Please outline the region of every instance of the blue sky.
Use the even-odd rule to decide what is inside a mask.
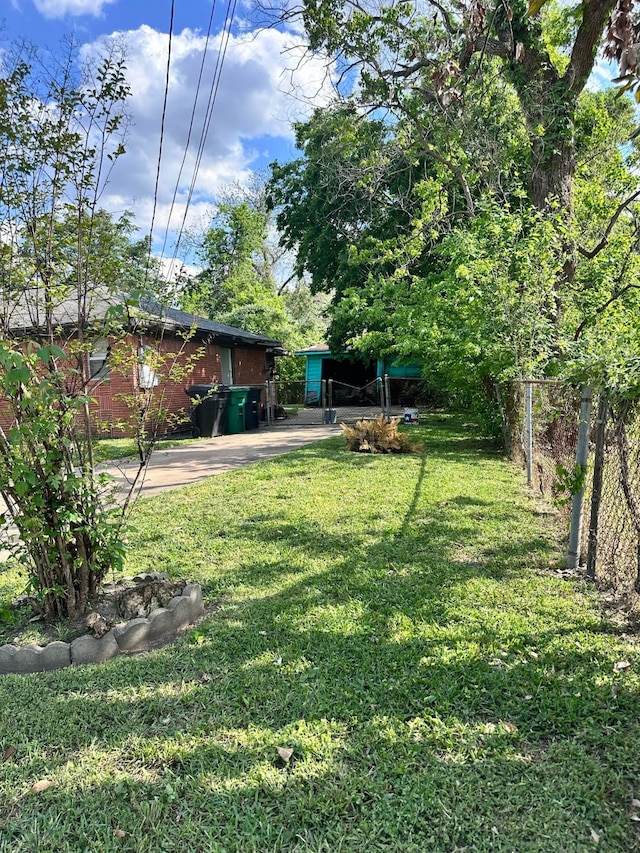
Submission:
[[[308,115],[311,106],[325,103],[331,94],[325,63],[318,57],[300,63],[305,41],[299,31],[280,29],[260,29],[250,23],[250,6],[237,3],[210,128],[192,202],[187,208],[187,224],[196,226],[205,219],[216,191],[234,182],[245,183],[254,171],[261,171],[274,159],[286,160],[294,153],[291,122]],[[124,157],[117,163],[103,205],[114,213],[131,210],[142,233],[148,232],[151,221],[170,28],[171,0],[1,0],[0,21],[4,21],[3,42],[25,37],[43,47],[55,50],[65,36],[72,33],[84,52],[93,52],[104,39],[117,35],[127,40],[127,76],[132,92],[129,108],[133,119]],[[187,133],[212,8],[210,0],[176,0],[173,26],[171,75],[154,237],[156,247],[162,245],[165,229],[174,234],[184,216],[207,99],[201,95],[191,144],[174,209],[169,221],[171,203],[186,145]],[[230,6],[223,2],[215,6],[214,24],[207,51],[204,88],[207,94],[223,37],[222,33]],[[290,84],[294,67],[295,95]]]
[[[325,104],[332,94],[325,61],[320,56],[302,61],[305,37],[297,30],[260,29],[250,22],[254,0],[238,0],[210,128],[192,199],[187,203],[207,101],[201,97],[176,201],[171,204],[185,150],[187,135],[212,7],[216,2],[212,35],[208,45],[203,88],[208,92],[231,3],[214,0],[175,0],[172,46],[172,67],[153,243],[158,252],[169,235],[165,254],[172,256],[172,239],[186,218],[187,227],[204,227],[217,191],[235,182],[247,183],[254,171],[263,171],[273,159],[285,160],[294,155],[292,121],[308,116],[311,106]],[[26,37],[39,45],[55,51],[64,37],[72,33],[85,52],[94,52],[104,40],[116,35],[125,39],[128,47],[128,81],[133,91],[129,107],[133,119],[125,156],[118,161],[102,204],[116,215],[126,210],[133,212],[141,233],[148,233],[152,216],[171,15],[171,0],[0,0],[0,43]],[[592,77],[591,88],[598,88],[611,78],[611,67],[600,61]]]

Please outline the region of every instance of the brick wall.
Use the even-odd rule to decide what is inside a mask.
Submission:
[[[234,352],[234,383],[238,385],[247,385],[262,386],[266,382],[268,370],[265,351],[259,350],[253,350],[237,348]]]
[[[166,373],[174,357],[176,364],[184,366],[190,358],[194,362],[186,374],[176,379],[162,382],[153,389],[154,407],[162,407],[168,414],[158,425],[158,434],[189,428],[189,414],[190,400],[184,388],[199,384],[222,383],[222,368],[220,347],[213,344],[203,344],[196,341],[183,342],[179,339],[165,338],[160,345],[162,353],[171,357],[164,367]],[[91,411],[95,420],[96,432],[101,435],[118,437],[132,434],[131,405],[137,405],[139,386],[138,366],[133,360],[116,367],[111,367],[108,378],[90,383],[88,392],[92,400]],[[264,350],[237,347],[233,349],[233,363],[234,385],[264,385],[268,371],[268,357]],[[0,424],[6,431],[11,425],[11,420],[6,408],[0,403]],[[136,352],[140,339],[130,335],[125,342],[133,356]],[[157,341],[150,339],[146,342],[153,350],[158,346]]]
[[[158,434],[189,428],[190,397],[185,393],[185,388],[200,384],[222,383],[222,365],[220,347],[213,344],[203,344],[196,341],[184,342],[178,339],[166,338],[161,343],[162,354],[172,357],[165,367],[166,373],[173,361],[184,369],[188,361],[193,363],[186,374],[160,383],[153,391],[154,404],[167,412],[167,417],[159,419]],[[114,436],[130,434],[132,428],[124,429],[118,425],[127,410],[125,404],[117,398],[122,394],[132,395],[138,388],[138,372],[136,368],[127,375],[120,375],[111,370],[110,380],[96,389],[97,414],[100,421],[108,421],[114,425],[107,432]],[[238,347],[233,349],[233,363],[234,385],[264,385],[267,375],[267,360],[265,351]],[[138,340],[131,339],[131,347],[137,346]],[[149,345],[156,348],[157,342],[149,340]]]

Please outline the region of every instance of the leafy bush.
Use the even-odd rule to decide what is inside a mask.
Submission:
[[[398,432],[399,418],[388,418],[381,413],[375,420],[363,420],[356,422],[354,428],[342,422],[341,426],[346,439],[348,449],[355,451],[369,453],[399,453],[422,452],[422,446],[411,442],[408,436]]]

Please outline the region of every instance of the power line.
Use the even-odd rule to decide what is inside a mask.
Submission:
[[[159,146],[153,204],[152,215],[150,229],[149,250],[148,254],[146,275],[148,273],[150,263],[153,232],[157,208],[164,135],[169,89],[172,46],[174,17],[175,9],[175,0],[171,0],[171,6],[166,74],[161,123]]]
[[[194,125],[196,112],[197,108],[208,51],[216,6],[216,2],[214,0],[211,10],[202,58],[200,66],[193,106],[190,118],[187,137],[183,156],[173,193],[172,199],[167,221],[161,254],[161,257],[164,257],[166,247],[168,239],[170,224],[178,193],[180,182],[185,166]],[[175,260],[175,255],[171,263]]]
[[[197,151],[193,174],[188,193],[182,220],[171,261],[170,270],[175,262],[186,224],[186,220],[193,197],[195,186],[202,161],[206,142],[210,128],[220,84],[221,76],[231,35],[231,30],[236,10],[237,0],[229,0],[227,7],[227,26],[223,31],[222,39],[215,66],[201,133]]]

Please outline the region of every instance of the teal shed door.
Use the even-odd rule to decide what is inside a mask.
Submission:
[[[321,401],[322,355],[306,355],[306,373],[305,402],[309,404],[316,404]]]

